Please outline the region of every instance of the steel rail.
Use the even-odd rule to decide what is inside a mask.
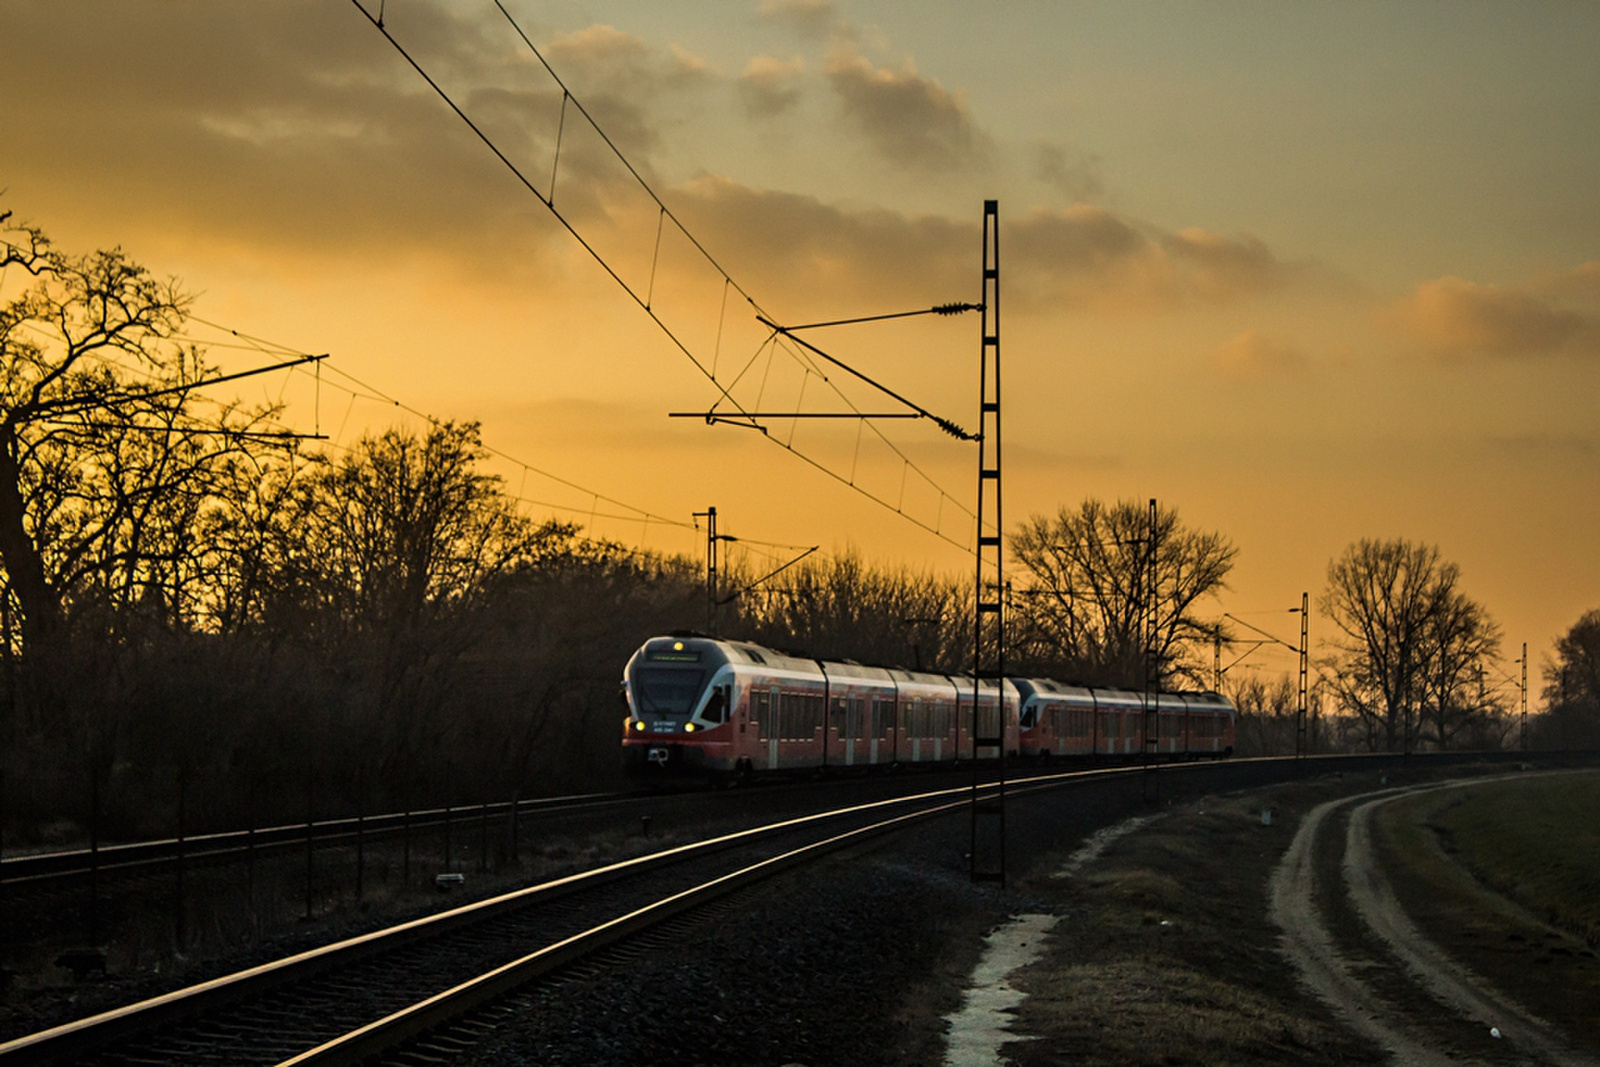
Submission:
[[[922,803],[967,803],[971,794],[971,783],[903,796],[881,799],[781,820],[658,851],[520,889],[334,943],[1,1043],[0,1059],[9,1064],[68,1062],[157,1027],[285,987],[340,966],[353,964],[378,953],[398,949],[468,925],[556,899],[697,856],[752,843],[769,836],[847,816],[885,811],[895,806]],[[1142,768],[1134,765],[1042,771],[1013,780],[1007,788],[1017,795],[1100,780],[1138,776]],[[1168,773],[1182,773],[1252,763],[1295,763],[1287,757],[1167,764]],[[1329,757],[1329,769],[1373,758]]]
[[[308,831],[318,849],[352,843],[360,836],[382,837],[439,826],[446,822],[488,818],[502,820],[513,815],[513,801],[497,801],[480,804],[433,808],[358,817],[349,816],[241,830],[233,830],[101,845],[97,849],[79,848],[0,857],[0,886],[19,886],[40,881],[86,875],[93,871],[122,873],[174,863],[181,845],[185,862],[305,847]],[[639,794],[585,794],[566,797],[536,798],[515,801],[515,814],[519,819],[594,810],[639,799]]]
[[[671,919],[693,907],[702,905],[795,866],[907,824],[961,808],[970,801],[964,796],[853,829],[787,851],[684,890],[524,956],[280,1063],[279,1067],[317,1065],[358,1064],[450,1022],[518,988],[579,959]]]
[[[492,969],[280,1063],[277,1067],[332,1067],[365,1063],[457,1020],[507,994],[580,959],[668,921],[693,907],[704,905],[761,880],[882,833],[891,832],[918,821],[961,810],[972,801],[970,783],[912,797],[857,806],[853,811],[915,801],[931,801],[927,806],[803,845],[676,893]],[[1130,766],[1052,771],[1016,779],[1007,786],[1015,795],[1027,795],[1101,779],[1137,776],[1142,768]],[[1197,771],[1208,765],[1195,763],[1183,767]]]
[[[782,820],[635,857],[524,888],[330,944],[1,1043],[0,1059],[9,1064],[68,1062],[136,1034],[219,1007],[256,996],[383,951],[394,950],[441,933],[687,859],[742,845],[809,825],[888,808],[970,794],[970,785],[857,804]]]
[[[22,886],[37,882],[88,875],[93,870],[124,875],[145,867],[158,867],[175,862],[181,842],[185,862],[246,855],[253,850],[263,853],[304,848],[309,826],[315,847],[326,848],[354,843],[358,836],[381,837],[426,830],[459,820],[463,825],[476,818],[504,819],[511,816],[512,801],[497,801],[481,804],[431,808],[358,817],[348,816],[241,830],[199,833],[193,835],[100,845],[98,849],[80,848],[0,857],[0,887]],[[639,801],[644,793],[619,793],[524,799],[516,802],[516,817],[540,817]],[[1066,773],[1116,772],[1121,764],[1105,764],[1093,769],[1078,769]],[[1233,763],[1273,760],[1286,757],[1230,757]],[[1163,766],[1185,766],[1182,761]]]

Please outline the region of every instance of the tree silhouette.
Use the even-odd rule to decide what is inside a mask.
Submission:
[[[1556,642],[1556,658],[1546,660],[1543,669],[1545,710],[1532,724],[1535,741],[1542,747],[1600,749],[1600,608],[1586,613]]]
[[[1096,684],[1143,688],[1147,674],[1153,683],[1166,684],[1179,677],[1198,681],[1204,672],[1194,649],[1212,638],[1218,627],[1198,614],[1199,601],[1224,589],[1237,552],[1225,536],[1186,528],[1173,508],[1157,508],[1153,523],[1148,508],[1131,500],[1109,505],[1091,497],[1074,509],[1063,508],[1054,516],[1031,516],[1009,539],[1013,555],[1026,573],[1015,592],[1008,661],[1015,669]]]
[[[1328,568],[1328,588],[1319,605],[1343,635],[1335,643],[1328,679],[1338,703],[1362,722],[1370,750],[1411,751],[1421,743],[1446,748],[1457,733],[1495,709],[1483,695],[1482,672],[1498,653],[1500,632],[1483,607],[1459,591],[1460,568],[1442,558],[1438,547],[1404,540],[1378,541],[1364,539],[1349,546]]]
[[[38,227],[12,223],[5,212],[0,269],[16,268],[30,277],[26,290],[0,307],[0,558],[23,647],[40,651],[76,619],[104,634],[134,614],[175,625],[192,624],[205,606],[210,551],[199,535],[203,518],[234,482],[231,468],[252,453],[278,448],[253,434],[272,412],[211,403],[195,392],[211,373],[201,350],[179,339],[190,301],[172,282],[159,282],[117,249],[78,256],[58,252]]]

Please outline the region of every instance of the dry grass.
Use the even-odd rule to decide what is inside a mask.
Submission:
[[[1264,916],[1268,874],[1293,834],[1292,816],[1262,827],[1259,810],[1267,798],[1244,795],[1209,799],[1172,810],[1172,815],[1119,840],[1077,875],[1038,880],[1028,890],[1057,902],[1066,917],[1052,934],[1045,957],[1014,980],[1029,996],[1017,1012],[1016,1032],[1039,1038],[1008,1045],[1005,1053],[1023,1067],[1057,1064],[1231,1064],[1336,1063],[1362,1060],[1368,1050],[1331,1023],[1318,1003],[1301,991],[1277,950],[1277,933]],[[1286,814],[1310,808],[1329,788],[1295,786],[1275,791],[1269,803]]]
[[[1262,992],[1182,964],[1159,953],[1143,959],[1118,959],[1084,964],[1042,974],[1028,984],[1027,1029],[1050,1034],[1048,1040],[1010,1049],[1021,1064],[1044,1064],[1064,1061],[1105,1064],[1243,1062],[1251,1058],[1266,1062],[1295,1058],[1325,1040],[1323,1026],[1300,1017]]]
[[[1444,844],[1455,850],[1454,858],[1486,886],[1520,904],[1552,924],[1576,934],[1592,947],[1600,945],[1600,774],[1584,773],[1533,777],[1482,790],[1439,813],[1430,824]]]
[[[1590,1047],[1600,1047],[1600,1018],[1592,1009],[1600,1000],[1600,955],[1584,941],[1593,936],[1600,897],[1600,852],[1594,845],[1600,808],[1600,775],[1589,774],[1543,775],[1418,796],[1386,806],[1378,815],[1376,844],[1399,899],[1415,923],[1448,954],[1531,1011]]]

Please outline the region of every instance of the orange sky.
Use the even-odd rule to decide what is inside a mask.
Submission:
[[[697,241],[762,309],[792,323],[977,299],[981,201],[1001,201],[1007,515],[1013,520],[1091,496],[1159,499],[1240,546],[1232,588],[1217,605],[1291,639],[1301,590],[1319,595],[1328,560],[1359,536],[1434,541],[1505,630],[1506,672],[1526,639],[1536,665],[1554,637],[1600,600],[1600,201],[1599,8],[1565,3],[1414,5],[1235,4],[853,3],[814,0],[689,4],[506,2],[530,38]],[[859,550],[880,561],[967,571],[964,553],[748,430],[666,418],[668,410],[706,410],[717,391],[348,3],[0,3],[0,182],[5,204],[76,250],[115,244],[198,292],[201,317],[333,359],[321,388],[304,376],[258,387],[340,443],[405,414],[342,390],[344,373],[435,417],[481,420],[490,446],[587,489],[581,493],[503,461],[509,488],[608,537],[695,552],[693,530],[645,522],[592,492],[679,522],[715,503],[726,531],[760,541]],[[770,353],[749,305],[668,226],[656,254],[658,212],[571,114],[553,167],[561,96],[493,4],[388,0],[384,23],[500,145],[573,222],[746,408],[836,410],[846,402],[790,355]],[[853,423],[774,422],[770,434],[963,545],[970,540],[974,455],[927,423],[879,422],[894,451]],[[940,415],[975,425],[977,320],[971,316],[819,331],[812,339]],[[860,410],[893,406],[829,373]]]

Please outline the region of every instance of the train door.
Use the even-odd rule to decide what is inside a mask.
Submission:
[[[822,747],[831,752],[846,766],[850,766],[854,761],[854,747],[850,743],[850,698],[841,693],[834,697],[834,713],[832,713],[832,728],[827,731],[832,737],[822,736]]]
[[[860,701],[856,698],[841,696],[835,702],[835,712],[842,725],[844,760],[845,766],[853,766],[855,761],[856,741],[859,733]]]
[[[926,703],[919,697],[912,700],[908,718],[908,745],[911,762],[920,762],[922,757],[923,738],[926,731]]]
[[[871,699],[871,716],[868,759],[870,763],[876,765],[879,761],[879,755],[880,739],[883,735],[884,701],[874,695]]]
[[[782,726],[782,700],[780,691],[775,685],[769,692],[769,708],[768,717],[771,721],[768,730],[768,769],[775,769],[779,766],[780,756],[780,740],[783,735]]]

